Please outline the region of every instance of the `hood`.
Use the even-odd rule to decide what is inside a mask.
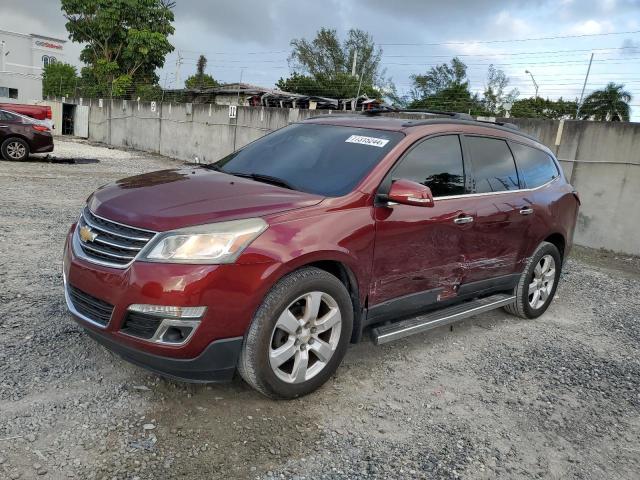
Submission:
[[[89,198],[89,208],[97,215],[117,222],[155,231],[164,231],[196,225],[245,218],[257,217],[315,205],[322,201],[324,197],[312,194],[290,190],[276,186],[209,170],[201,167],[164,170],[126,178],[100,188]]]

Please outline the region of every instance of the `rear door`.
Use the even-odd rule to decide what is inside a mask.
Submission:
[[[466,135],[462,139],[471,159],[472,195],[476,211],[476,215],[473,226],[473,241],[467,252],[466,270],[459,294],[466,294],[499,288],[503,285],[507,288],[513,283],[524,266],[530,223],[529,213],[532,207],[532,199],[522,191],[515,161],[507,141],[502,138],[484,136]]]
[[[447,134],[424,139],[410,148],[392,169],[381,186],[381,191],[394,180],[405,178],[431,187],[435,202],[433,208],[398,204],[374,206],[376,226],[372,287],[370,293],[369,321],[374,322],[390,316],[409,314],[431,304],[454,296],[464,274],[464,263],[468,240],[467,236],[473,226],[472,222],[456,222],[460,217],[473,218],[474,211],[464,194],[467,190],[463,157],[459,135]]]
[[[549,233],[549,226],[546,219],[554,215],[548,210],[554,201],[558,199],[557,193],[553,193],[552,187],[548,185],[560,176],[559,167],[549,153],[534,147],[510,140],[509,144],[515,158],[521,185],[526,190],[523,194],[523,201],[529,204],[531,211],[527,218],[527,229],[531,234],[524,240],[523,253],[525,257],[534,251],[541,237]]]

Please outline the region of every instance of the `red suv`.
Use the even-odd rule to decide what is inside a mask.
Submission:
[[[501,307],[522,318],[541,316],[553,298],[563,262],[571,245],[579,202],[552,153],[538,141],[506,125],[482,123],[460,114],[420,121],[380,116],[323,116],[292,125],[265,136],[213,164],[160,171],[124,179],[96,190],[69,231],[64,256],[65,293],[69,310],[90,336],[131,362],[170,377],[196,382],[229,381],[237,370],[252,387],[273,398],[291,398],[314,391],[336,371],[349,342],[360,341],[364,328],[371,331],[375,343],[382,343]]]

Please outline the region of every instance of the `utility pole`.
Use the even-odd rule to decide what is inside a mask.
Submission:
[[[5,70],[5,41],[1,41],[0,44],[0,72],[4,72]]]
[[[583,98],[585,90],[587,84],[594,55],[594,53],[592,53],[590,57],[590,59],[587,71],[580,98],[577,108],[576,115],[575,119],[577,120],[579,118],[579,114],[582,106]]]
[[[176,89],[180,88],[180,69],[183,62],[183,58],[179,50],[177,53],[176,65],[175,78],[175,87]]]
[[[236,147],[237,131],[238,125],[238,121],[239,117],[238,112],[240,104],[240,87],[241,89],[243,75],[244,67],[241,67],[240,74],[240,80],[238,84],[237,100],[236,105],[237,103],[236,110],[236,115],[234,127],[233,142],[233,150],[235,153]]]
[[[529,74],[535,87],[535,98],[538,98],[538,85],[534,78],[532,74],[529,70],[525,70],[525,73]]]
[[[354,51],[353,57],[352,70],[351,74],[355,77],[356,76],[357,58],[357,47]]]
[[[364,74],[364,64],[361,72],[357,93],[355,100],[354,111],[357,109],[357,100],[358,100],[361,88],[363,76]]]

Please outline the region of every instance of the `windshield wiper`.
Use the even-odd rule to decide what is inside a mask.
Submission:
[[[216,163],[212,163],[208,164],[202,165],[202,167],[208,169],[220,172],[223,171]]]
[[[267,183],[293,190],[295,190],[294,186],[286,181],[280,178],[268,175],[256,173],[224,172],[232,175],[245,178],[250,178],[256,181]]]

